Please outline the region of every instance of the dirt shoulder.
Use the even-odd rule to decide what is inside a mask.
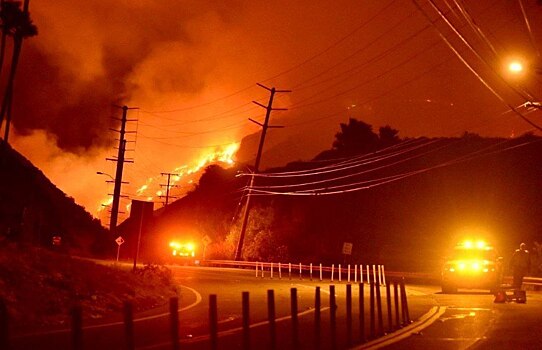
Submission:
[[[172,281],[171,271],[165,267],[154,265],[147,265],[134,272],[128,267],[98,264],[92,261],[73,258],[68,255],[32,247],[19,247],[13,246],[0,246],[0,295],[7,307],[11,332],[17,333],[40,329],[69,325],[69,312],[75,304],[81,304],[84,319],[104,319],[121,313],[125,301],[132,301],[135,312],[145,311],[166,304],[171,296],[177,296],[177,290]]]

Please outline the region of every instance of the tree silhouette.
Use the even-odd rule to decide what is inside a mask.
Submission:
[[[2,125],[4,117],[6,115],[6,123],[4,139],[8,143],[9,130],[11,119],[11,110],[15,76],[24,38],[31,37],[37,35],[37,27],[33,24],[28,11],[30,0],[25,0],[23,9],[20,8],[21,3],[17,1],[3,1],[0,10],[3,14],[0,17],[2,20],[2,36],[11,36],[13,39],[13,47],[12,56],[10,64],[10,70],[7,83],[2,102],[0,113],[0,128]]]
[[[400,138],[398,136],[399,131],[390,127],[391,126],[385,125],[387,126],[381,127],[379,129],[380,148],[384,148],[389,147],[400,142]]]
[[[364,122],[351,118],[350,117],[348,124],[342,123],[340,125],[341,131],[335,135],[336,139],[333,144],[333,149],[337,151],[342,156],[374,152],[378,148],[379,142],[378,136],[372,130],[372,126]]]

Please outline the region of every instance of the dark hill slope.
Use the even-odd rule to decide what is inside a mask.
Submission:
[[[81,253],[98,253],[102,252],[107,235],[107,231],[101,226],[98,220],[92,218],[90,214],[74,202],[73,198],[69,197],[48,180],[46,176],[29,161],[0,139],[0,241],[6,240],[48,247],[52,247],[52,237],[56,235],[62,236],[62,249],[76,250]]]

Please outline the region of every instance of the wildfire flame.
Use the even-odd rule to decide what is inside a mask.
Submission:
[[[233,158],[235,154],[239,149],[240,143],[233,143],[218,149],[205,155],[192,165],[182,165],[173,169],[172,173],[177,174],[177,176],[172,176],[170,180],[170,186],[184,188],[178,184],[184,179],[186,179],[186,184],[191,186],[194,182],[194,179],[189,176],[197,173],[210,164],[221,163],[227,166],[232,166],[235,162]],[[136,197],[148,201],[153,201],[156,196],[163,196],[166,191],[155,187],[160,185],[155,185],[153,190],[153,184],[157,183],[160,176],[156,176],[147,179],[144,184],[139,187],[136,191]],[[110,206],[113,200],[111,197],[103,201],[97,211],[98,214],[102,212],[106,207]],[[131,203],[126,205],[126,212],[129,212],[131,207]],[[149,193],[155,193],[155,195],[150,195]]]

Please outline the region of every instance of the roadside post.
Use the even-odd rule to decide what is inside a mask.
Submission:
[[[347,257],[351,255],[352,253],[352,251],[353,243],[349,242],[343,242],[342,252],[344,259],[343,263],[346,265],[347,261]]]
[[[206,260],[206,251],[207,247],[211,242],[212,244],[212,239],[207,235],[205,235],[202,239],[203,246],[202,259],[202,260]]]
[[[120,249],[121,246],[125,241],[122,236],[120,236],[114,241],[116,242],[118,246],[117,251],[116,262],[118,262],[119,261]]]

